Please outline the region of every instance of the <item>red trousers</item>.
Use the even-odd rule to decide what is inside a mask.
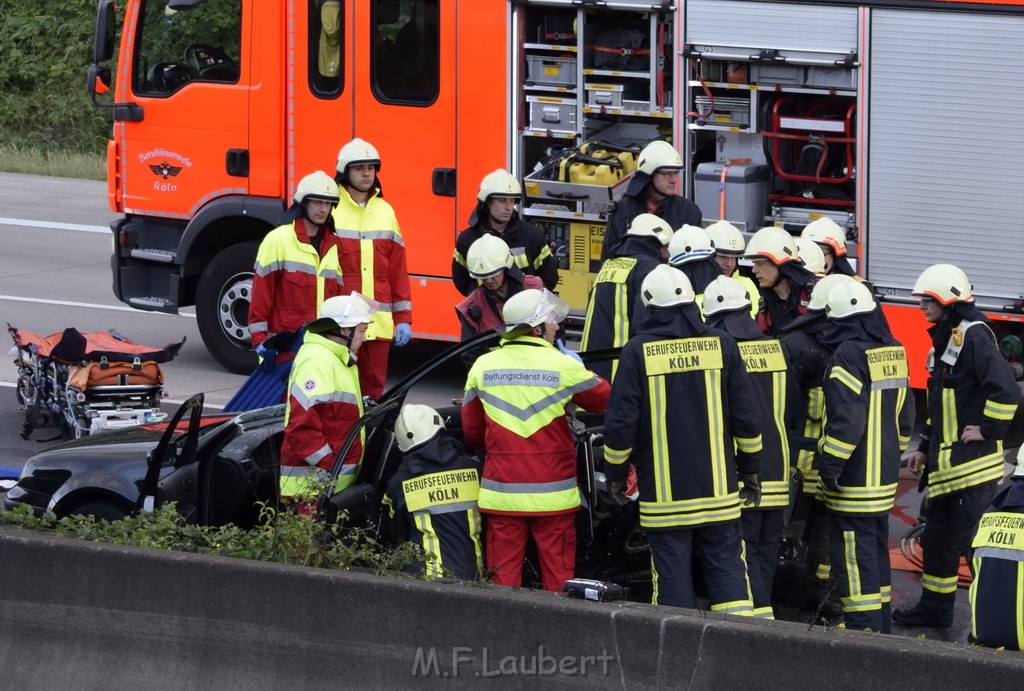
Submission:
[[[537,547],[544,590],[560,592],[565,581],[573,577],[576,549],[575,512],[548,516],[486,514],[486,566],[492,573],[492,582],[498,585],[521,587],[523,564],[528,537],[532,534]]]
[[[360,347],[357,356],[361,392],[363,396],[369,396],[375,400],[380,398],[383,392],[387,376],[389,351],[391,344],[391,340],[374,339],[365,341]]]

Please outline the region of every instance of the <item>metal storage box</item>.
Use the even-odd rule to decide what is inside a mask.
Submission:
[[[546,84],[570,86],[577,84],[577,58],[531,55],[527,55],[528,81],[538,84]]]
[[[531,129],[573,134],[577,133],[576,113],[577,101],[573,99],[537,96],[530,96],[526,97],[529,107],[529,125]]]
[[[705,162],[697,166],[694,180],[695,202],[701,210],[705,221],[727,220],[743,230],[754,231],[764,224],[768,188],[769,170],[768,165],[751,163],[729,165],[725,173],[725,186],[722,185],[722,173],[727,164],[723,162]],[[723,196],[725,204],[725,219],[720,218]]]
[[[782,65],[754,63],[751,68],[751,83],[758,84],[778,84],[801,85],[804,80],[805,67],[794,65]]]
[[[853,89],[856,85],[856,70],[843,67],[830,67],[812,66],[807,68],[806,86],[813,87],[827,87]]]
[[[617,108],[622,106],[623,94],[623,85],[619,84],[587,84],[585,88],[587,93],[587,105],[596,106],[604,106]]]

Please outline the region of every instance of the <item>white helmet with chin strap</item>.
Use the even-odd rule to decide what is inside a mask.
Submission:
[[[725,220],[710,224],[705,230],[711,240],[716,254],[728,256],[742,256],[746,243],[741,231],[734,225]]]
[[[641,151],[638,158],[637,167],[638,171],[652,176],[657,171],[663,169],[679,170],[683,168],[683,163],[679,153],[671,144],[662,140],[656,140],[645,146]]]
[[[378,172],[381,168],[381,158],[376,148],[367,142],[359,138],[355,138],[340,148],[336,168],[338,173],[344,175],[349,165],[364,163],[369,163],[374,165]]]
[[[564,320],[568,314],[569,308],[568,304],[546,289],[526,289],[510,297],[505,303],[503,309],[504,326],[497,329],[501,332],[510,334],[541,325],[547,322],[557,324]]]
[[[418,404],[404,404],[394,424],[394,433],[396,442],[401,452],[406,453],[428,442],[437,436],[445,427],[444,422],[438,412],[429,406]]]
[[[676,266],[712,257],[715,251],[713,244],[707,232],[701,227],[685,224],[673,234],[669,244],[669,262],[672,266]]]
[[[643,280],[641,286],[641,299],[644,306],[651,308],[668,308],[691,304],[695,303],[695,296],[691,283],[685,274],[680,270],[665,264],[659,264]]]
[[[479,202],[485,202],[492,197],[514,198],[518,199],[522,197],[522,190],[519,181],[511,174],[503,169],[497,169],[483,177],[477,196]]]
[[[813,273],[817,276],[824,276],[826,272],[825,269],[825,258],[824,253],[819,245],[808,238],[798,236],[795,240],[799,254],[799,258],[804,262],[804,267]]]
[[[513,265],[514,259],[507,243],[501,238],[492,234],[484,234],[472,243],[467,253],[467,269],[472,278],[482,280],[509,268]]]

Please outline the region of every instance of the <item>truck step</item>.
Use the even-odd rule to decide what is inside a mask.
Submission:
[[[165,298],[142,296],[132,297],[124,299],[127,304],[147,310],[162,310],[172,305],[170,301]]]
[[[141,248],[131,250],[130,254],[132,258],[140,259],[164,263],[173,263],[176,257],[176,252],[172,250]]]

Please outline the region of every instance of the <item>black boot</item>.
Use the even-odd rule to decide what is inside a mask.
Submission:
[[[804,609],[813,613],[818,617],[829,619],[842,615],[842,606],[831,595],[831,590],[828,585],[830,581],[813,578],[808,589],[808,594],[805,602]]]
[[[894,610],[892,614],[892,620],[896,623],[908,627],[929,627],[941,629],[946,629],[952,627],[952,621],[946,622],[938,620],[928,615],[918,606],[910,608],[899,608]]]

